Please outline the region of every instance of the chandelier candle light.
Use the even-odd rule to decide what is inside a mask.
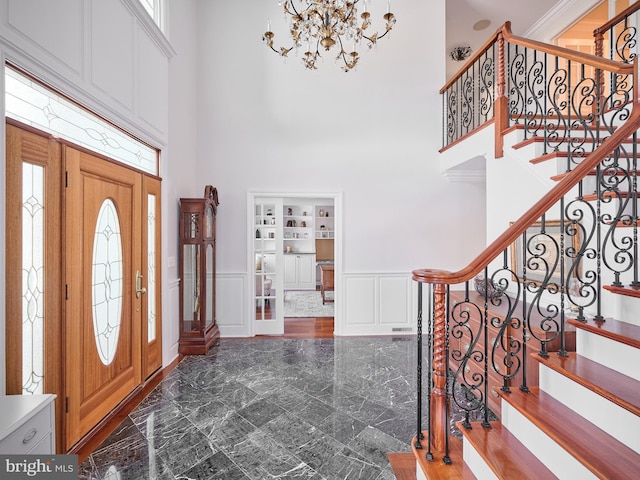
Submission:
[[[364,39],[370,50],[377,44],[377,40],[386,36],[392,29],[396,21],[394,14],[390,10],[390,4],[387,2],[387,12],[382,16],[386,23],[384,33],[379,36],[377,32],[371,33],[367,30],[371,24],[371,14],[367,11],[365,0],[279,0],[278,4],[283,7],[285,18],[288,22],[293,44],[290,48],[282,47],[278,50],[272,45],[275,35],[271,30],[270,20],[267,24],[267,30],[263,36],[263,40],[268,47],[283,57],[288,57],[289,52],[295,48],[297,52],[300,47],[306,48],[302,58],[303,62],[308,69],[317,69],[316,62],[320,55],[320,45],[328,52],[336,43],[340,50],[336,58],[337,63],[342,63],[341,67],[346,73],[357,65],[359,58],[358,47]],[[358,14],[358,4],[363,5],[362,12]],[[352,44],[353,49],[350,53],[346,51]]]

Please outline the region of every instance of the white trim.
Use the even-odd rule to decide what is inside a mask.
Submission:
[[[144,30],[148,33],[149,37],[153,39],[156,44],[166,56],[168,58],[174,57],[177,53],[165,35],[167,25],[165,19],[167,19],[165,2],[160,1],[160,17],[159,21],[160,25],[156,24],[154,20],[149,14],[139,0],[121,0],[134,14]]]
[[[486,171],[482,170],[458,170],[451,169],[443,171],[443,176],[448,179],[452,183],[462,183],[475,182],[479,183],[484,184],[486,177]]]
[[[344,320],[341,308],[343,304],[342,268],[343,236],[343,192],[305,192],[273,191],[262,191],[255,190],[247,192],[247,213],[246,224],[248,225],[246,250],[247,260],[247,274],[254,278],[252,269],[254,265],[253,252],[254,231],[253,218],[254,203],[257,197],[269,198],[296,199],[332,199],[334,207],[334,287],[335,291],[334,318],[334,335],[341,335],[343,328]],[[249,335],[255,335],[254,322],[254,291],[248,287],[247,294],[247,303],[249,307]]]

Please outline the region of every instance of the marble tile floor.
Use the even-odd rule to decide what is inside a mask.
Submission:
[[[341,337],[318,339],[284,339],[280,338],[222,339],[204,356],[187,356],[80,466],[80,479],[118,480],[161,479],[300,479],[325,480],[340,479],[390,480],[395,478],[386,453],[410,451],[410,441],[415,433],[416,391],[416,340],[412,337]]]

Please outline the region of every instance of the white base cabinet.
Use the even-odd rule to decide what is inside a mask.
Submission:
[[[51,394],[43,395],[9,395],[0,397],[0,441],[0,454],[55,454],[55,425],[54,402],[56,396]]]
[[[297,254],[284,254],[284,289],[315,289],[316,285],[316,281],[315,254],[310,254],[301,253]]]

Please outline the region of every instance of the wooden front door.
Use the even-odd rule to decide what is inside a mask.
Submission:
[[[115,406],[143,384],[162,365],[161,280],[160,244],[161,232],[161,180],[73,146],[52,136],[11,120],[7,122],[6,203],[6,335],[7,341],[6,394],[56,393],[56,432],[58,453],[67,452]]]
[[[142,271],[142,175],[130,169],[65,145],[63,154],[67,173],[67,185],[65,191],[65,228],[66,290],[65,315],[66,353],[65,357],[67,416],[65,449],[68,449],[93,427],[142,382],[142,313],[146,299],[141,280]]]

